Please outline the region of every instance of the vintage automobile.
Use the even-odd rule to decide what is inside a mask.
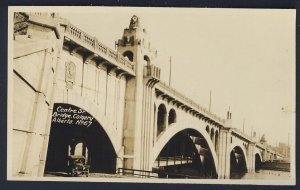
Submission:
[[[85,164],[86,162],[86,160],[84,156],[74,155],[72,155],[68,157],[68,174],[73,177],[73,176],[86,175],[87,178],[89,174],[89,171],[90,165]]]

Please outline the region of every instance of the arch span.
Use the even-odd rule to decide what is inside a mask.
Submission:
[[[257,149],[254,150],[254,155],[258,154],[259,157],[261,161],[263,161],[261,152]]]
[[[174,127],[169,128],[163,133],[161,135],[158,139],[153,148],[152,154],[151,157],[151,163],[150,161],[151,167],[154,165],[156,159],[160,153],[161,151],[165,146],[171,139],[174,136],[178,133],[184,130],[190,129],[196,131],[202,135],[207,143],[209,149],[211,153],[214,166],[217,174],[218,164],[217,156],[213,145],[209,135],[206,131],[205,128],[197,126],[196,128],[195,126],[185,127],[184,125],[180,125],[176,123],[174,123]]]
[[[151,61],[148,55],[144,55],[144,59],[147,63],[147,65],[150,65]]]
[[[108,136],[114,148],[115,152],[119,152],[121,148],[117,138],[118,137],[116,128],[114,127],[108,127],[113,125],[112,124],[102,113],[98,111],[100,109],[99,108],[96,104],[92,102],[87,99],[85,99],[81,96],[77,94],[69,92],[69,96],[67,100],[62,98],[63,99],[57,98],[54,103],[55,104],[60,104],[58,103],[65,104],[69,104],[80,108],[84,110],[94,117],[94,118],[103,128],[105,132]]]
[[[56,103],[53,107],[48,149],[45,169],[48,171],[68,171],[68,167],[70,163],[69,156],[83,156],[87,159],[84,161],[91,166],[91,171],[95,171],[107,173],[115,173],[116,169],[116,162],[117,156],[111,140],[105,131],[103,126],[88,112],[82,108],[70,104],[60,103]]]
[[[176,123],[177,119],[177,115],[175,110],[173,108],[169,111],[168,118],[168,125],[170,125],[174,123]]]
[[[206,127],[206,131],[209,135],[210,132],[210,129],[208,125]]]
[[[129,51],[124,52],[123,55],[125,57],[126,57],[131,61],[133,61],[134,56],[133,52],[128,50]]]
[[[162,103],[158,106],[157,115],[157,135],[159,135],[161,133],[166,129],[167,125],[167,111],[166,106]]]
[[[242,153],[244,158],[246,170],[247,172],[249,168],[247,156],[247,152],[244,146],[243,147],[243,143],[239,141],[235,141],[237,142],[232,143],[230,147],[230,154],[229,154],[231,157],[231,153],[235,150],[233,149],[237,149],[241,150]],[[229,159],[231,159],[230,157]],[[231,166],[230,167],[231,169]]]
[[[260,151],[256,149],[254,152],[254,158],[255,170],[257,170],[261,168],[261,164],[263,160],[262,157],[262,156]]]

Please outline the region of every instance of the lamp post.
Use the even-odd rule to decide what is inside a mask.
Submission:
[[[295,114],[295,110],[291,109],[290,108],[286,106],[287,107],[282,107],[281,110],[283,113],[290,115]],[[288,140],[287,144],[289,147],[289,142],[290,134],[288,131]]]

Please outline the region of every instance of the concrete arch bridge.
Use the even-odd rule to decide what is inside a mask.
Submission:
[[[220,118],[161,81],[161,72],[156,59],[157,51],[153,49],[148,39],[146,30],[142,26],[137,16],[132,17],[128,28],[124,29],[123,36],[116,43],[117,51],[108,47],[97,38],[88,34],[56,14],[32,13],[15,13],[14,21],[13,60],[13,86],[14,90],[13,99],[13,125],[10,130],[12,146],[12,176],[43,176],[45,172],[65,172],[68,165],[67,157],[71,155],[82,155],[86,157],[86,162],[91,165],[91,171],[103,173],[113,173],[126,169],[132,172],[138,171],[142,174],[153,172],[159,177],[178,177],[191,176],[201,178],[229,178],[232,172],[252,172],[259,167],[261,162],[282,157],[279,153],[271,149],[264,143],[259,143],[231,126],[231,115],[229,111],[226,119]]]

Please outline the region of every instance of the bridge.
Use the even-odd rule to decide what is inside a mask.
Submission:
[[[11,166],[12,176],[43,176],[46,171],[65,171],[68,164],[67,157],[71,155],[84,155],[91,166],[91,171],[103,173],[115,173],[121,169],[136,170],[143,172],[157,171],[165,174],[174,173],[209,178],[228,179],[233,172],[253,172],[260,167],[260,163],[275,159],[281,159],[285,156],[278,153],[267,144],[264,138],[260,140],[246,135],[232,126],[231,111],[227,112],[227,118],[219,117],[160,80],[162,74],[159,65],[156,61],[157,52],[148,40],[146,31],[142,26],[138,17],[134,15],[130,21],[129,27],[124,30],[123,35],[116,43],[117,50],[110,49],[97,38],[90,35],[68,21],[59,17],[56,13],[47,14],[43,13],[15,13],[14,18],[13,53],[12,65],[13,87],[14,91],[12,96],[13,108],[13,124],[9,129],[12,145],[10,149],[12,157]]]

